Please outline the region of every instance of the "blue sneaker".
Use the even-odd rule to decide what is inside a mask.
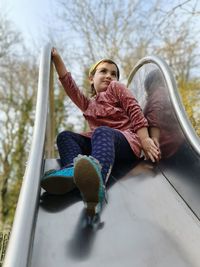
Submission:
[[[78,157],[74,159],[74,182],[80,191],[85,205],[87,214],[89,217],[93,217],[101,212],[103,204],[105,197],[105,188],[102,177],[101,170],[101,166],[99,162],[94,158],[91,156],[79,155]]]
[[[59,170],[51,170],[45,173],[43,177],[42,176],[41,187],[49,193],[53,194],[60,195],[67,193],[71,191],[75,188],[75,185],[73,181],[74,169],[74,167],[66,167],[68,168],[63,168]]]

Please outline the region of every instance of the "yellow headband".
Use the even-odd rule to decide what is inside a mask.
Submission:
[[[99,64],[103,62],[107,62],[115,65],[117,69],[117,77],[119,81],[120,74],[119,69],[117,65],[113,60],[109,59],[102,59],[100,60],[91,66],[90,70],[89,71],[89,77],[94,75],[96,69]]]

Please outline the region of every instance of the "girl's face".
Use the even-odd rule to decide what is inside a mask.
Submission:
[[[89,78],[90,80],[90,84],[93,85],[95,90],[97,94],[100,92],[106,91],[107,88],[111,81],[117,80],[117,67],[113,64],[105,62],[102,62],[97,66],[95,74]]]

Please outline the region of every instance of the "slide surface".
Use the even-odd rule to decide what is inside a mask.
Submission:
[[[31,267],[60,266],[58,267],[71,266],[116,266],[132,266],[136,267],[149,266],[156,267],[199,266],[200,258],[199,250],[200,244],[200,224],[198,219],[183,200],[177,193],[165,177],[161,173],[159,169],[146,162],[141,161],[138,165],[121,173],[115,175],[116,179],[110,178],[112,183],[108,190],[108,201],[103,210],[100,223],[93,227],[87,225],[84,210],[83,204],[79,195],[76,191],[64,196],[52,196],[42,193],[41,198],[37,222],[31,263]]]

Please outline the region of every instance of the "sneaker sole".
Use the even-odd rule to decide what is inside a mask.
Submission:
[[[74,185],[73,178],[71,177],[65,177],[59,176],[61,177],[56,176],[52,176],[45,179],[41,182],[41,187],[49,193],[51,194],[60,195],[67,193],[71,191],[75,188],[75,183]]]
[[[94,166],[86,159],[82,158],[75,164],[74,175],[74,181],[83,196],[84,200],[86,203],[86,211],[89,216],[94,216],[96,213],[96,207],[99,201],[99,197],[98,194],[100,185],[99,178]]]

